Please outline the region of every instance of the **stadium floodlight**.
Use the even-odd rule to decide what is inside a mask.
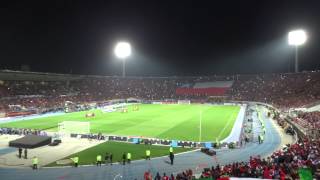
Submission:
[[[125,67],[125,62],[126,58],[130,56],[131,54],[131,47],[130,43],[126,42],[118,42],[115,47],[114,52],[117,58],[120,58],[118,59],[122,60],[123,64],[122,73],[122,77],[125,77],[126,76]]]
[[[298,61],[298,46],[299,46],[303,45],[306,41],[307,39],[307,35],[305,31],[300,29],[298,30],[294,30],[289,32],[288,35],[288,44],[294,46],[295,46],[295,71],[296,73],[299,72]]]
[[[298,46],[302,45],[306,42],[307,38],[306,32],[303,30],[293,30],[295,31],[290,31],[288,34],[288,41],[289,45]]]

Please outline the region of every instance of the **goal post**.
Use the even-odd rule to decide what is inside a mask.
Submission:
[[[59,122],[58,127],[59,133],[67,133],[84,134],[89,134],[90,132],[90,122],[74,121],[64,121],[60,123]]]
[[[178,100],[178,104],[191,104],[191,101],[189,100]]]

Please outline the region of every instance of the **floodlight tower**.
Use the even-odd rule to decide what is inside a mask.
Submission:
[[[130,43],[126,42],[118,42],[115,47],[114,52],[116,56],[120,61],[121,59],[123,64],[122,69],[122,77],[124,78],[126,75],[125,64],[126,58],[128,58],[131,54],[131,47]]]
[[[298,59],[298,47],[302,45],[306,42],[307,38],[306,32],[304,30],[298,29],[299,30],[294,30],[289,32],[288,35],[288,44],[294,46],[295,46],[295,73],[299,72]]]

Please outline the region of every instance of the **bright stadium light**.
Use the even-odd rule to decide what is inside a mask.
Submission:
[[[295,30],[288,33],[288,41],[289,45],[298,46],[302,45],[306,42],[307,38],[306,32],[303,30]]]
[[[288,44],[294,46],[295,46],[295,71],[296,73],[299,72],[298,61],[298,46],[299,46],[303,45],[306,41],[307,39],[307,35],[305,31],[300,29],[298,30],[294,30],[289,32],[288,35]]]
[[[118,42],[116,46],[114,51],[116,56],[121,59],[124,59],[131,55],[131,45],[127,42]]]
[[[130,56],[131,54],[131,47],[130,43],[126,42],[118,42],[115,47],[114,52],[117,58],[118,58],[123,61],[122,77],[125,77],[126,76],[125,67],[125,62],[126,58]]]

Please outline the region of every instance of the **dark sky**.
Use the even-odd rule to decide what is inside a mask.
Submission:
[[[41,1],[28,1],[22,0],[2,3],[0,11],[1,28],[0,39],[0,69],[19,69],[22,64],[29,65],[32,71],[84,74],[117,75],[121,74],[121,62],[116,59],[113,54],[114,43],[120,40],[126,40],[130,42],[134,49],[133,55],[127,61],[127,75],[198,75],[244,73],[284,72],[293,71],[294,48],[287,45],[287,32],[292,29],[303,28],[308,32],[309,38],[306,44],[299,49],[300,66],[302,70],[314,70],[320,68],[320,1],[299,0],[277,1],[243,0],[235,1],[189,1],[185,0],[157,1],[148,0],[144,1],[133,0],[125,1],[88,1],[71,0]]]

